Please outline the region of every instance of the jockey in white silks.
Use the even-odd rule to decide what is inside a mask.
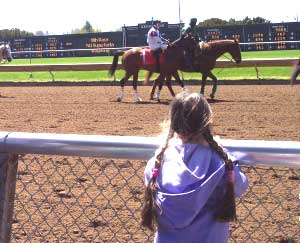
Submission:
[[[161,36],[159,29],[162,21],[156,20],[153,25],[148,32],[147,37],[147,42],[149,46],[150,49],[154,51],[153,53],[156,59],[157,66],[156,70],[158,73],[160,68],[159,61],[159,53],[160,53],[166,49],[167,49],[169,41]]]
[[[149,46],[149,48],[153,50],[158,50],[156,49],[160,48],[163,50],[165,50],[168,46],[167,42],[169,41],[165,39],[161,36],[161,34],[159,30],[161,23],[158,19],[157,21],[153,22],[155,23],[150,29],[148,32],[147,37],[147,42]]]

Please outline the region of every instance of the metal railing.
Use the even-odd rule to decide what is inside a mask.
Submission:
[[[150,242],[153,237],[151,233],[140,227],[139,220],[143,194],[143,173],[146,162],[154,153],[160,142],[158,138],[150,137],[108,136],[60,134],[16,133],[0,132],[0,242],[31,242]],[[221,142],[231,153],[242,159],[240,163],[250,182],[250,186],[243,197],[237,202],[239,221],[231,225],[231,235],[230,242],[300,242],[299,214],[300,142],[282,141],[226,140]]]

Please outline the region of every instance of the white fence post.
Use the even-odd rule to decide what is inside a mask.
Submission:
[[[0,243],[6,243],[10,242],[10,238],[12,225],[13,215],[14,202],[14,198],[16,186],[16,179],[18,163],[18,155],[5,153],[0,153]]]

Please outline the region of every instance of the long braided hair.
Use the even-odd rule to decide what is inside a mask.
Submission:
[[[169,141],[174,135],[174,131],[170,128],[168,134],[165,144],[161,148],[160,152],[156,155],[155,162],[155,167],[153,170],[152,177],[149,182],[145,190],[144,203],[141,215],[142,220],[141,225],[153,231],[156,223],[157,223],[157,214],[156,210],[159,208],[155,200],[155,195],[157,191],[157,186],[156,181],[157,177],[157,173],[160,167],[162,166],[164,153],[168,146],[169,142]]]
[[[212,111],[209,104],[203,96],[195,93],[182,92],[176,96],[171,105],[170,114],[170,123],[169,132],[165,144],[157,154],[156,156],[155,165],[152,176],[145,190],[145,202],[142,211],[142,226],[149,228],[150,230],[154,230],[155,225],[157,222],[157,212],[159,208],[155,200],[155,195],[158,190],[156,180],[158,171],[162,165],[163,161],[164,153],[168,147],[169,141],[174,135],[175,132],[184,142],[191,142],[196,141],[200,138],[203,138],[209,145],[223,160],[225,164],[226,174],[226,192],[223,198],[222,204],[219,208],[217,218],[218,220],[227,222],[236,220],[236,212],[233,179],[234,178],[233,171],[233,163],[220,145],[215,140],[211,131],[212,117]]]

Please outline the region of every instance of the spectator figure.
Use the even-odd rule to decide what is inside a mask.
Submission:
[[[218,143],[213,136],[212,129],[212,112],[210,106],[204,97],[199,94],[182,92],[176,96],[171,105],[169,131],[165,143],[148,162],[145,169],[145,201],[142,213],[142,225],[152,230],[156,230],[154,243],[227,243],[229,236],[229,222],[236,220],[235,197],[240,197],[249,185],[246,177]]]
[[[159,30],[161,25],[161,21],[159,20],[155,20],[153,23],[153,25],[148,32],[147,37],[147,42],[149,46],[150,49],[153,50],[153,53],[156,59],[156,66],[157,72],[161,72],[160,71],[159,54],[163,52],[166,48],[167,49],[169,41],[167,39],[163,38]]]

